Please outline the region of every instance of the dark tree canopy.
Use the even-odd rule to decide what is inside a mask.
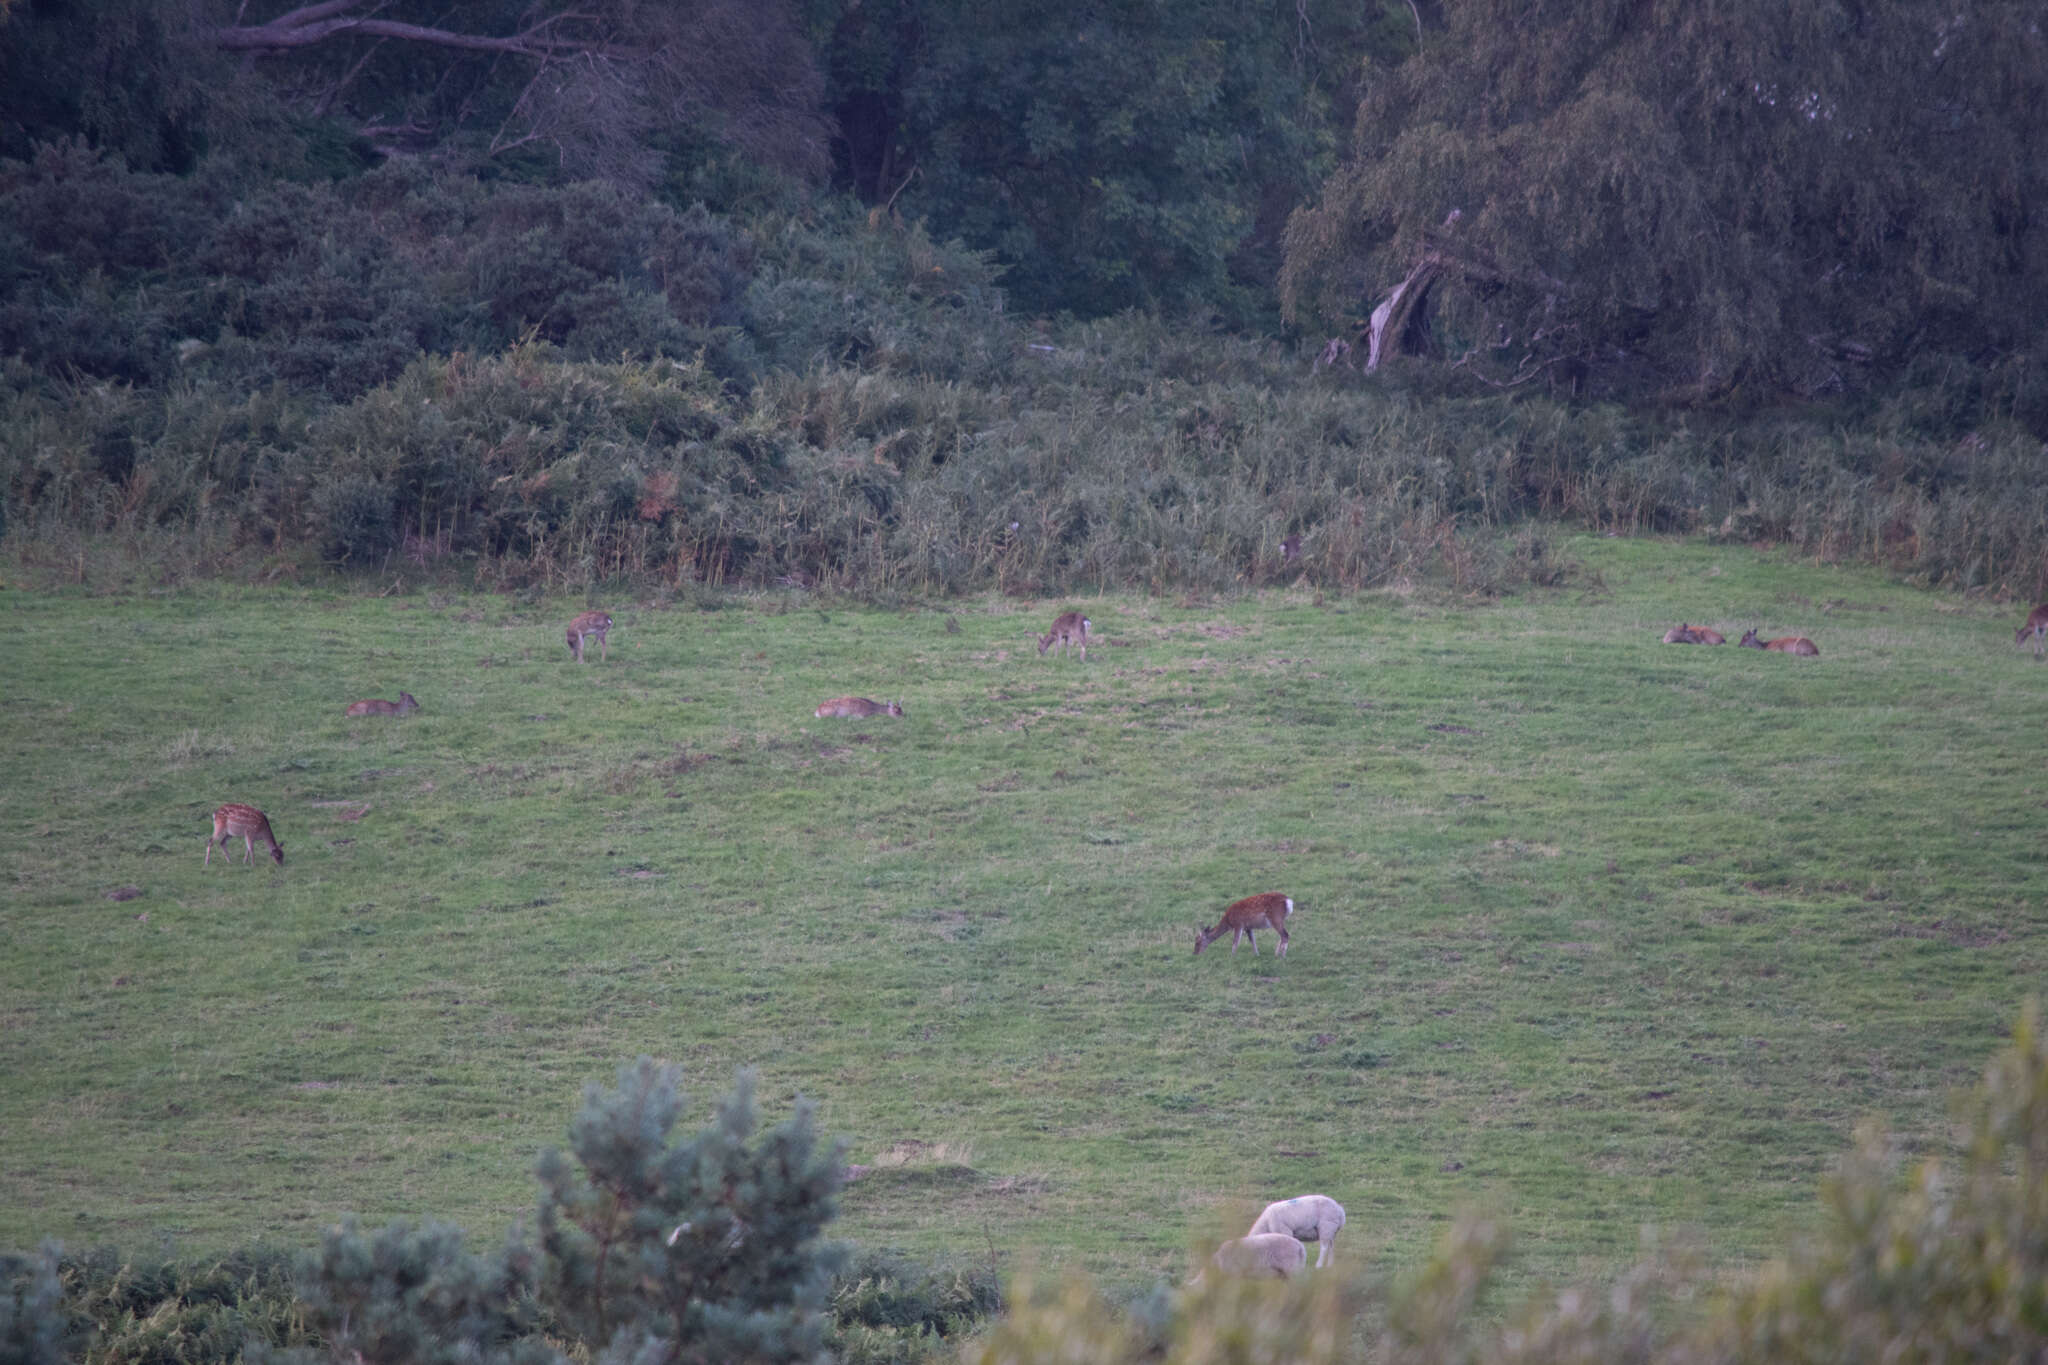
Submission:
[[[1892,0],[1601,0],[1597,3],[1448,0],[1419,57],[1375,76],[1360,106],[1348,162],[1288,227],[1282,302],[1297,321],[1328,330],[1358,320],[1404,282],[1383,348],[1425,349],[1497,384],[1533,379],[1616,392],[1814,394],[1851,386],[1931,349],[1990,363],[2040,347],[2048,249],[2037,214],[2048,187],[2048,52],[2040,6],[2027,0],[1965,0],[1933,7]]]
[[[1348,107],[1353,55],[1363,47],[1412,42],[1412,13],[1404,0],[1361,7],[1322,0],[1193,0],[1173,5],[1127,0],[1084,6],[1045,0],[990,6],[974,0],[812,0],[812,28],[825,54],[832,108],[840,123],[840,172],[860,194],[930,218],[940,231],[997,253],[1011,268],[1005,281],[1025,306],[1096,314],[1129,305],[1214,306],[1247,286],[1269,292],[1281,222],[1328,169],[1335,149],[1330,112]]]
[[[643,190],[659,180],[666,145],[678,140],[714,143],[778,172],[809,179],[825,168],[829,125],[820,113],[822,85],[790,6],[777,0],[700,0],[644,5],[629,0],[486,0],[453,8],[410,0],[322,0],[301,6],[201,0],[158,6],[142,0],[32,0],[1,15],[0,75],[28,85],[0,95],[0,108],[16,107],[19,144],[0,149],[22,159],[33,142],[73,134],[120,153],[137,169],[188,170],[192,157],[154,144],[204,126],[251,140],[276,135],[275,115],[345,127],[385,153],[456,155],[483,165],[522,162],[565,179],[599,178]],[[248,127],[259,94],[271,102],[269,126]],[[102,70],[104,79],[79,81],[79,70]]]

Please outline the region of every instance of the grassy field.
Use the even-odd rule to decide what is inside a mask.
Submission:
[[[1690,1227],[1719,1271],[1749,1267],[1812,1217],[1816,1184],[1864,1116],[1887,1119],[1909,1152],[1949,1142],[1948,1091],[1974,1078],[2048,965],[2040,840],[2048,783],[2037,735],[2048,670],[2010,642],[2023,610],[1912,591],[1870,574],[1715,546],[1587,539],[1566,545],[1585,570],[1565,589],[1472,606],[1405,592],[1323,600],[1305,587],[1228,601],[961,602],[905,611],[818,609],[801,598],[615,603],[609,663],[571,664],[560,629],[583,602],[242,590],[107,598],[8,591],[0,729],[0,1246],[307,1244],[338,1213],[442,1215],[488,1242],[531,1205],[534,1152],[560,1140],[580,1087],[641,1052],[683,1064],[701,1117],[738,1064],[758,1065],[772,1112],[801,1091],[866,1172],[846,1192],[841,1234],[925,1257],[1078,1264],[1125,1285],[1182,1271],[1189,1243],[1272,1197],[1322,1190],[1351,1210],[1339,1258],[1399,1271],[1461,1206],[1505,1213],[1527,1278],[1595,1274],[1633,1255],[1642,1224]],[[1291,956],[1191,952],[1193,930],[1235,897],[1270,888],[1297,898]],[[289,862],[201,866],[210,810],[231,799],[268,810]],[[1678,619],[1816,639],[1819,659],[1658,643]],[[1099,639],[1086,660],[1037,656],[1032,637],[1065,605],[1085,607]],[[902,720],[816,721],[810,708],[845,691],[904,701]],[[402,720],[344,718],[345,702],[407,689],[425,709]]]

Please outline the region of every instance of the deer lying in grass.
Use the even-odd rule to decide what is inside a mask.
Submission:
[[[842,717],[864,717],[882,715],[901,717],[903,712],[899,702],[880,703],[861,697],[841,697],[825,701],[816,708],[814,714],[817,718]]]
[[[1233,935],[1232,954],[1243,939],[1249,938],[1256,956],[1258,952],[1255,930],[1269,928],[1278,935],[1277,956],[1286,956],[1290,937],[1284,924],[1295,908],[1291,898],[1279,892],[1267,892],[1244,898],[1227,907],[1222,918],[1213,929],[1197,929],[1194,953],[1199,955],[1209,943],[1228,933]]]
[[[1224,1274],[1249,1278],[1274,1277],[1284,1279],[1303,1272],[1306,1267],[1306,1250],[1304,1245],[1291,1235],[1276,1233],[1250,1235],[1221,1243],[1212,1257],[1212,1264]],[[1201,1283],[1204,1276],[1198,1275],[1195,1282]]]
[[[2048,637],[2048,604],[2034,606],[2025,623],[2015,634],[2015,645],[2022,643],[2030,636],[2034,639],[2034,654],[2037,659],[2042,658],[2044,637]]]
[[[1739,642],[1741,646],[1805,656],[1817,656],[1819,652],[1813,642],[1804,637],[1790,636],[1764,641],[1760,640],[1756,629],[1750,629]]]
[[[1695,644],[1718,645],[1725,644],[1725,635],[1706,627],[1695,627],[1683,622],[1680,627],[1673,628],[1664,635],[1663,642],[1669,644]]]
[[[271,857],[281,867],[284,862],[284,852],[275,838],[265,814],[252,806],[240,803],[227,803],[217,808],[213,815],[213,832],[208,840],[203,867],[210,865],[210,856],[216,844],[224,849],[232,837],[243,837],[245,841],[245,865],[252,864],[254,844],[260,841],[268,847]]]
[[[405,715],[419,708],[419,703],[410,693],[401,691],[399,701],[395,702],[379,699],[360,700],[349,704],[345,711],[347,716],[386,715]]]
[[[1078,646],[1084,663],[1091,624],[1090,620],[1078,612],[1070,611],[1058,616],[1053,623],[1051,631],[1038,639],[1038,650],[1042,657],[1055,643],[1064,649],[1070,646]]]
[[[593,636],[600,645],[601,662],[608,661],[607,634],[613,623],[611,616],[604,611],[588,611],[575,616],[568,625],[566,633],[567,642],[575,662],[581,663],[584,659],[584,646],[586,639]]]
[[[1303,1243],[1318,1242],[1317,1268],[1321,1268],[1333,1258],[1335,1237],[1345,1224],[1346,1216],[1343,1207],[1327,1195],[1311,1194],[1268,1204],[1251,1228],[1247,1236],[1275,1233],[1285,1234]]]

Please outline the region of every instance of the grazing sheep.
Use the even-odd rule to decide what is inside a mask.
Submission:
[[[1263,1233],[1223,1242],[1212,1257],[1213,1266],[1225,1274],[1248,1278],[1274,1277],[1286,1279],[1306,1269],[1306,1250],[1303,1244],[1291,1235],[1280,1233]]]
[[[1337,1201],[1324,1195],[1310,1194],[1269,1204],[1251,1227],[1248,1237],[1282,1232],[1304,1243],[1312,1241],[1318,1243],[1317,1268],[1323,1268],[1333,1257],[1335,1237],[1346,1223],[1345,1211]]]

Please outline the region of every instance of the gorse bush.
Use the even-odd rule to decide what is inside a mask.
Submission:
[[[1820,557],[1876,560],[1931,584],[2048,595],[2048,453],[2020,427],[2026,368],[1929,370],[1923,389],[1847,415],[1712,419],[1454,390],[1435,371],[1402,362],[1371,378],[1313,366],[1281,344],[1216,335],[1205,323],[1136,314],[1083,324],[1010,318],[991,258],[847,203],[762,212],[744,226],[699,209],[681,212],[598,185],[496,187],[398,162],[341,184],[134,175],[69,142],[0,168],[0,389],[0,488],[17,557],[78,577],[87,541],[151,577],[343,569],[585,589],[607,579],[760,586],[788,581],[853,594],[1221,590],[1301,577],[1340,590],[1424,579],[1483,595],[1569,576],[1538,523],[1784,542]]]
[[[1426,402],[1395,387],[1135,377],[1157,357],[1093,327],[1014,360],[1029,382],[992,389],[897,369],[778,372],[741,394],[701,359],[577,363],[539,342],[491,358],[418,357],[395,379],[344,403],[319,403],[277,385],[232,399],[203,384],[150,392],[100,384],[49,388],[14,370],[0,437],[0,483],[26,547],[86,534],[132,540],[183,531],[217,551],[423,575],[461,571],[486,584],[536,582],[576,590],[605,579],[762,586],[785,580],[853,594],[1225,589],[1299,577],[1344,590],[1431,579],[1461,592],[1492,593],[1568,577],[1545,524],[1789,543],[1819,557],[1878,561],[1931,584],[2048,593],[2048,504],[2041,448],[2013,431],[1940,444],[1786,422],[1722,432],[1659,425],[1619,409],[1492,398]]]

